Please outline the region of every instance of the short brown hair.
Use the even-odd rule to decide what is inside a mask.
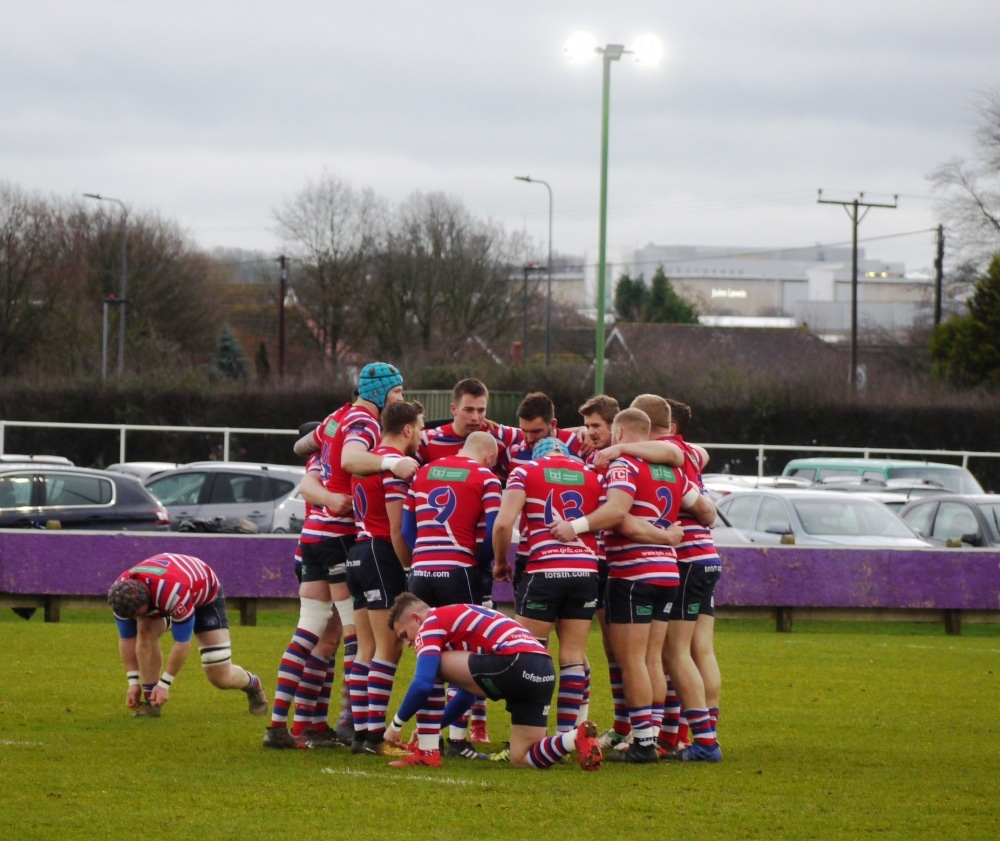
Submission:
[[[664,397],[649,393],[639,395],[631,402],[631,407],[642,410],[649,418],[652,428],[668,429],[671,422],[671,415],[670,406]]]
[[[671,417],[677,433],[683,436],[686,432],[692,419],[693,415],[691,407],[687,404],[671,398],[666,398],[671,410]]]
[[[453,389],[453,400],[457,403],[463,395],[467,394],[473,397],[488,397],[488,390],[485,384],[481,380],[474,378],[464,378],[456,383]]]
[[[545,423],[551,423],[555,416],[554,404],[549,396],[541,392],[534,392],[526,395],[518,407],[517,418],[525,420],[533,420],[541,417]]]
[[[426,604],[413,593],[407,591],[399,594],[390,608],[387,618],[387,625],[390,630],[395,630],[395,624],[400,618],[404,614],[414,609],[417,604]]]
[[[384,433],[390,435],[397,435],[402,433],[406,425],[416,423],[418,417],[424,414],[424,406],[418,401],[409,402],[403,401],[397,401],[386,406],[381,415],[381,425]]]
[[[613,422],[619,428],[623,427],[640,434],[647,439],[650,433],[651,423],[649,416],[640,409],[631,407],[623,410],[616,415]]]
[[[610,425],[613,421],[615,416],[620,410],[620,405],[616,399],[607,395],[599,394],[591,398],[579,407],[578,411],[581,416],[585,417],[595,414],[599,414],[604,421]]]

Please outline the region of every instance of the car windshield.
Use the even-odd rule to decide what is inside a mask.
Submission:
[[[935,467],[927,465],[912,467],[895,467],[889,469],[889,477],[893,479],[904,478],[918,478],[927,479],[938,483],[955,493],[968,494],[980,494],[984,491],[973,475],[967,470],[963,468],[951,468]]]
[[[994,542],[1000,542],[1000,503],[980,503],[979,508],[983,513],[988,524]]]
[[[812,535],[878,536],[913,538],[912,531],[895,515],[879,503],[867,503],[861,499],[846,498],[833,500],[793,500],[792,504],[806,533]]]

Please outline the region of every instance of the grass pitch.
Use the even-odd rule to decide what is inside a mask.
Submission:
[[[0,838],[19,839],[163,838],[262,839],[622,839],[991,839],[1000,837],[1000,627],[965,625],[962,637],[945,636],[940,625],[797,622],[794,634],[776,634],[770,621],[720,620],[716,643],[724,680],[720,737],[725,759],[720,765],[614,766],[586,775],[573,762],[544,772],[511,769],[508,765],[445,759],[444,769],[395,770],[376,757],[352,756],[346,750],[266,751],[260,747],[266,720],[249,717],[243,693],[213,690],[192,658],[180,675],[161,719],[132,719],[124,707],[125,679],[118,657],[115,625],[104,611],[64,610],[62,623],[25,622],[6,609],[0,618]],[[268,613],[256,628],[232,627],[234,660],[261,675],[270,696],[278,664],[295,620],[292,613]],[[595,688],[590,714],[603,729],[612,719],[599,633],[594,629],[590,646]],[[506,737],[508,718],[500,705],[489,704],[489,731],[498,748]],[[406,652],[390,712],[395,710],[412,670],[412,653]]]

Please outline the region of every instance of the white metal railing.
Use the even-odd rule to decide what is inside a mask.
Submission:
[[[805,445],[771,445],[698,442],[712,453],[719,451],[743,451],[755,453],[758,477],[765,476],[764,468],[768,453],[781,452],[852,455],[868,458],[875,456],[896,456],[959,460],[962,466],[968,468],[970,458],[1000,459],[1000,453],[964,450],[916,449],[869,447],[840,447]],[[277,435],[298,437],[297,429],[183,426],[22,421],[0,420],[0,455],[5,453],[6,428],[10,427],[94,430],[113,430],[119,433],[119,462],[127,461],[127,432],[209,433],[223,436],[222,460],[230,460],[230,443],[232,435]]]
[[[15,427],[62,429],[111,430],[119,431],[119,462],[126,462],[126,440],[127,432],[168,432],[221,434],[223,438],[223,447],[222,460],[230,461],[230,442],[232,434],[248,435],[252,434],[298,436],[298,429],[280,429],[229,427],[211,427],[123,424],[115,424],[19,421],[0,420],[0,455],[5,453],[6,427]]]
[[[836,454],[842,456],[859,456],[863,458],[900,456],[905,457],[926,457],[960,459],[961,466],[968,469],[969,458],[1000,458],[1000,453],[962,450],[918,449],[868,447],[834,447],[810,445],[763,445],[751,444],[707,443],[697,442],[710,452],[722,450],[730,451],[734,450],[756,452],[757,474],[759,478],[765,477],[764,468],[768,452],[806,452],[818,454]]]

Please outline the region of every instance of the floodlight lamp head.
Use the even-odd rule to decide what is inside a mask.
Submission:
[[[592,59],[600,50],[593,35],[586,32],[577,32],[572,35],[567,42],[564,48],[568,60],[574,62],[583,62]]]
[[[609,44],[602,48],[597,48],[598,51],[602,53],[606,61],[615,61],[620,60],[621,56],[625,53],[625,49],[624,45],[618,44]]]
[[[631,51],[635,56],[636,62],[645,65],[658,65],[664,55],[664,49],[661,41],[655,34],[645,34],[636,39]]]

